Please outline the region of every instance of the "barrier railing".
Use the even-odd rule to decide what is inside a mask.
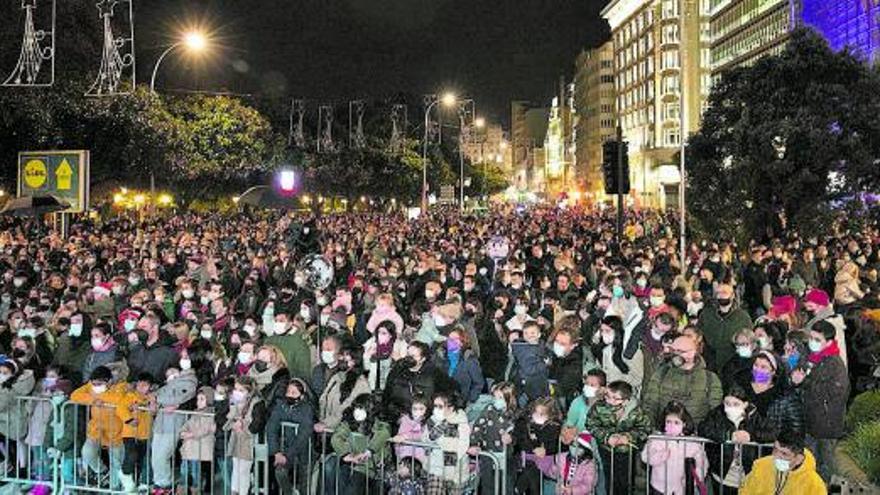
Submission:
[[[6,421],[0,452],[3,461],[0,482],[26,490],[42,486],[54,493],[83,492],[117,494],[149,491],[153,487],[163,488],[165,493],[197,493],[213,495],[295,493],[303,494],[404,494],[403,485],[418,485],[423,492],[476,493],[482,480],[485,485],[480,493],[507,494],[514,477],[509,470],[509,452],[480,451],[476,456],[443,448],[439,443],[391,440],[367,463],[339,455],[332,446],[333,431],[301,431],[297,423],[282,423],[277,446],[262,435],[250,435],[249,453],[230,449],[230,431],[223,431],[214,413],[137,407],[135,416],[152,424],[128,423],[140,433],[122,439],[122,421],[117,415],[118,406],[100,403],[84,404],[43,397],[21,396],[0,409],[0,422]],[[756,458],[772,453],[772,445],[755,443],[715,442],[705,438],[652,435],[642,449],[622,445],[613,452],[605,445],[594,450],[595,474],[604,481],[605,493],[635,493],[637,488],[648,494],[710,493],[733,494]],[[559,473],[539,469],[541,493],[555,492]],[[363,452],[366,438],[348,438],[352,451]],[[728,476],[734,461],[743,464],[737,477]],[[559,445],[559,452],[567,455],[564,445]]]

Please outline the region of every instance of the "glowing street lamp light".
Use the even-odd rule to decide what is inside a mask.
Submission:
[[[185,34],[183,41],[185,45],[188,49],[192,51],[197,52],[204,50],[207,45],[207,40],[205,36],[201,33],[196,31],[192,31]]]
[[[290,170],[281,170],[279,177],[279,183],[280,187],[283,192],[288,193],[293,192],[295,188],[295,175],[294,171]]]
[[[478,128],[484,128],[486,124],[485,118],[481,117],[477,117],[474,122],[474,125]]]
[[[204,51],[208,44],[208,40],[204,34],[198,31],[191,31],[184,34],[182,39],[171,45],[159,56],[153,70],[150,85],[150,89],[151,93],[155,93],[155,84],[158,70],[162,62],[167,55],[177,48],[184,47],[191,53],[198,53]]]
[[[447,107],[451,107],[455,106],[457,102],[457,98],[455,94],[451,92],[446,92],[442,97],[442,104]]]
[[[423,175],[421,201],[421,207],[424,213],[427,209],[428,204],[427,187],[427,156],[429,124],[429,119],[430,113],[433,108],[438,102],[448,108],[454,107],[458,101],[456,95],[452,92],[446,92],[438,99],[435,94],[431,99],[433,100],[426,107],[424,115],[424,134],[422,162],[423,168]]]

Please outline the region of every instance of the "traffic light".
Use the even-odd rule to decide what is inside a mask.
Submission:
[[[619,143],[618,141],[607,141],[603,143],[603,161],[602,166],[606,194],[628,194],[630,189],[629,176],[628,142]],[[622,149],[623,154],[622,159],[622,184],[618,184],[618,175],[619,157],[618,152]]]

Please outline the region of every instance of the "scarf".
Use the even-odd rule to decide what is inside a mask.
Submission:
[[[244,376],[248,375],[249,371],[253,365],[253,362],[249,364],[246,364],[238,363],[236,369],[239,377],[240,376]]]
[[[256,367],[252,367],[249,371],[247,375],[253,378],[257,384],[260,391],[268,385],[271,384],[275,373],[280,369],[276,366],[267,367],[263,372],[258,371]]]
[[[456,370],[460,360],[461,356],[461,351],[453,351],[455,352],[449,351],[447,355],[449,361],[449,365],[448,374],[450,377],[454,376]]]
[[[820,351],[815,353],[811,353],[808,358],[809,362],[815,365],[818,364],[826,358],[839,355],[840,351],[837,341],[833,340],[826,348]]]

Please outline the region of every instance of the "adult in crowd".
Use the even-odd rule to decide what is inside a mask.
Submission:
[[[701,312],[698,327],[703,333],[707,347],[711,350],[714,360],[709,370],[718,371],[735,355],[735,349],[731,344],[736,333],[744,329],[752,329],[752,322],[747,311],[740,307],[737,303],[733,287],[728,284],[720,284],[717,289],[714,302]]]

